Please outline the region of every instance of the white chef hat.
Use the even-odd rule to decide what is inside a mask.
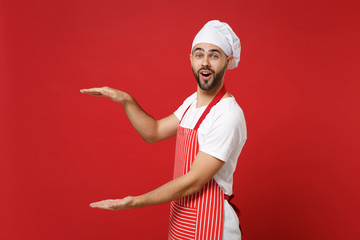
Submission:
[[[241,49],[240,40],[231,28],[227,23],[216,20],[213,20],[206,23],[203,27],[197,34],[194,39],[192,45],[192,49],[196,44],[201,43],[208,43],[213,44],[217,46],[223,50],[227,56],[233,56],[234,58],[232,64],[228,69],[232,69],[237,67],[240,60],[240,53]]]

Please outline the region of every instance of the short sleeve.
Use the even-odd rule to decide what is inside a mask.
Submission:
[[[200,145],[200,149],[199,150],[225,162],[227,161],[234,150],[236,148],[240,145],[242,141],[241,130],[241,117],[234,113],[228,112],[222,114],[217,118],[213,122],[204,133],[199,132],[199,134],[204,134],[203,141]]]
[[[185,100],[181,106],[174,112],[174,115],[180,120],[182,117],[184,113],[190,104],[194,102],[197,96],[197,94],[195,93],[193,94],[186,99]]]

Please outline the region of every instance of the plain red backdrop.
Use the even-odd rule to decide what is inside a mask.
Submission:
[[[1,96],[0,239],[8,240],[31,239],[167,239],[169,204],[116,212],[91,209],[88,204],[94,201],[143,193],[171,180],[175,139],[151,145],[146,144],[133,130],[120,105],[108,100],[79,94],[81,88],[107,85],[130,92],[150,114],[159,119],[170,114],[197,88],[190,69],[189,56],[192,39],[207,20],[218,19],[229,23],[241,39],[242,51],[239,68],[226,73],[227,88],[234,95],[244,111],[248,127],[248,140],[240,157],[234,183],[235,201],[242,211],[241,220],[245,240],[359,239],[359,137],[359,8],[356,1],[271,1],[265,0],[243,1],[89,1],[71,0],[55,1],[33,0],[1,1],[0,78]]]

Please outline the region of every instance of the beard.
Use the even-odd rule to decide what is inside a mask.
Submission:
[[[210,90],[214,88],[220,81],[223,77],[227,68],[226,69],[226,65],[217,73],[215,73],[215,71],[208,67],[205,67],[201,68],[197,71],[194,70],[194,68],[192,68],[193,74],[195,78],[197,81],[199,87],[203,90]],[[198,73],[202,70],[207,70],[212,72],[212,78],[208,80],[202,82],[201,80],[200,82],[200,73]]]

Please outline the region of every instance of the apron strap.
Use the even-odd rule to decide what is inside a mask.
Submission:
[[[186,113],[193,103],[191,103],[187,108],[183,114],[181,120],[180,118],[179,126],[182,121]]]
[[[218,103],[222,98],[225,95],[226,91],[225,85],[224,84],[221,90],[220,90],[207,107],[199,119],[197,123],[194,128],[194,130],[197,130],[202,122],[210,111],[212,107]]]
[[[195,130],[197,130],[202,122],[205,118],[206,116],[214,105],[219,102],[224,95],[225,95],[226,91],[225,85],[223,85],[222,89],[221,89],[210,103],[205,110],[199,119],[194,129]],[[179,126],[182,121],[186,113],[191,106],[194,102],[187,107],[187,108],[183,114],[180,120],[179,124]]]

